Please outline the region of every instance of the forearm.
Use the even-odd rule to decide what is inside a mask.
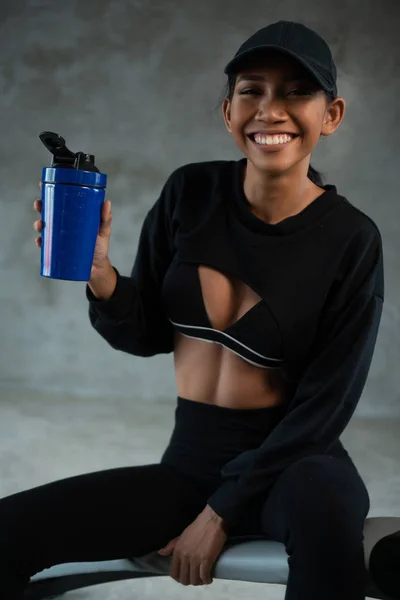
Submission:
[[[115,268],[111,267],[116,279],[116,283],[111,283],[113,275],[105,270],[96,274],[86,286],[86,296],[89,303],[89,319],[95,330],[110,344],[112,348],[138,356],[152,356],[156,354],[172,352],[174,345],[173,328],[162,311],[162,305],[158,308],[145,303],[138,292],[135,280],[131,277],[121,276]]]

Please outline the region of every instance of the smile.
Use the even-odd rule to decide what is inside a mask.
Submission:
[[[253,134],[248,136],[251,141],[256,145],[259,150],[266,152],[274,151],[278,151],[284,148],[289,145],[292,141],[298,137],[298,135],[289,135],[285,134],[277,136],[269,136],[258,134]]]

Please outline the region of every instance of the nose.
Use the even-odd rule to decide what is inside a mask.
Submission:
[[[279,98],[275,95],[263,95],[260,99],[257,109],[257,113],[255,117],[256,120],[264,121],[268,121],[275,122],[284,119],[286,115],[285,103],[284,99]]]

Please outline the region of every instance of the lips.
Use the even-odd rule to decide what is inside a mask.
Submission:
[[[253,141],[255,141],[255,137],[256,135],[260,135],[264,137],[273,137],[277,135],[279,136],[284,135],[288,135],[292,137],[293,139],[297,137],[298,137],[299,134],[290,133],[288,132],[272,134],[267,134],[263,132],[258,131],[253,133],[247,134],[247,137]]]
[[[254,138],[256,134],[251,134],[247,136],[250,140],[255,146],[258,150],[264,153],[270,153],[282,151],[284,149],[296,140],[297,137],[299,137],[296,133],[292,138],[290,141],[284,143],[270,144],[261,144],[256,142]]]
[[[277,135],[279,136],[284,135],[289,135],[293,137],[298,137],[296,136],[300,135],[292,132],[271,132],[269,133],[265,131],[260,130],[256,130],[258,131],[251,132],[247,134],[249,138],[250,137],[254,138],[254,136],[258,134],[259,135],[264,136],[273,137]]]

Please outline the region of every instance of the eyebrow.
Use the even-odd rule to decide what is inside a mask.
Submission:
[[[260,75],[248,74],[244,74],[238,77],[237,82],[238,83],[242,81],[267,81],[266,77]],[[284,78],[284,82],[298,81],[302,80],[306,81],[309,79],[306,74],[296,73],[291,73]]]

